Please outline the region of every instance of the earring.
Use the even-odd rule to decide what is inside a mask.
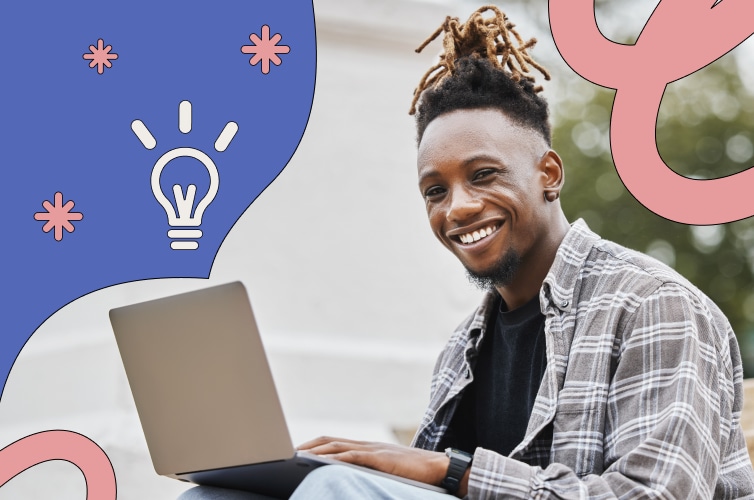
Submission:
[[[544,193],[544,197],[545,201],[552,202],[553,202],[559,198],[559,192],[555,191],[545,191]]]

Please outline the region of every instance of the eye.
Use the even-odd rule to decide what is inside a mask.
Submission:
[[[445,193],[445,189],[440,186],[432,186],[427,189],[426,189],[424,193],[424,197],[428,199],[432,198],[436,198],[440,196]]]
[[[494,169],[482,169],[476,172],[475,172],[473,176],[473,180],[478,180],[483,179],[489,176],[494,173]]]

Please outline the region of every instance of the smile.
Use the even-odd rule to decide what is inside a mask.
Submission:
[[[459,235],[458,237],[463,244],[469,244],[474,243],[491,235],[499,226],[498,224],[493,224],[483,228],[479,229],[468,233]]]

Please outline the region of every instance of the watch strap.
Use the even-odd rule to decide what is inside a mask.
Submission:
[[[453,448],[448,448],[444,451],[450,459],[450,461],[446,475],[441,484],[449,493],[454,494],[458,491],[462,479],[466,471],[469,467],[473,459],[473,455]]]

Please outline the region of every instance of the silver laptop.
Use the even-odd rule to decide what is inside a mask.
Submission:
[[[158,474],[195,483],[249,491],[286,499],[309,472],[318,466],[342,462],[295,450],[293,446],[246,291],[240,281],[110,310],[110,319],[155,470]],[[444,489],[365,468],[357,467],[366,471],[439,492]]]

